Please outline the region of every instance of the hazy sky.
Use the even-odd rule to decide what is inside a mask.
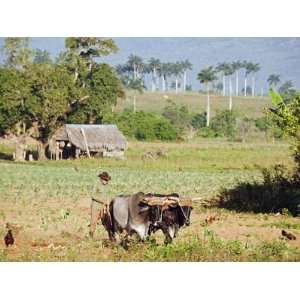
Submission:
[[[297,87],[300,88],[300,38],[195,38],[150,38],[114,38],[120,49],[118,53],[102,59],[113,64],[124,63],[131,53],[138,55],[147,60],[153,56],[165,61],[175,62],[177,60],[189,59],[193,65],[193,70],[188,74],[189,79],[192,84],[194,89],[198,89],[200,86],[196,79],[197,73],[204,67],[211,65],[215,65],[219,62],[238,60],[247,60],[260,63],[261,67],[261,71],[257,74],[257,90],[262,87],[267,88],[266,80],[269,74],[274,73],[280,74],[283,81],[288,80],[292,80]],[[64,38],[32,38],[32,47],[36,48],[47,49],[54,58],[64,47]],[[0,38],[0,47],[3,43],[3,38]]]

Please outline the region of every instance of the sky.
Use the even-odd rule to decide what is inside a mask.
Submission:
[[[140,55],[146,61],[151,57],[155,57],[165,62],[173,62],[188,59],[193,65],[193,70],[188,73],[188,83],[192,83],[193,89],[199,89],[200,85],[196,78],[198,73],[201,69],[210,65],[214,66],[219,62],[239,60],[247,60],[261,64],[261,69],[257,74],[257,91],[262,88],[267,89],[267,77],[273,73],[280,74],[282,82],[289,80],[293,81],[295,87],[300,88],[300,38],[232,38],[228,37],[212,38],[183,37],[173,38],[163,37],[158,38],[152,37],[121,37],[115,37],[114,39],[120,49],[117,53],[101,59],[114,65],[125,62],[127,58],[130,54]],[[49,51],[52,57],[57,56],[59,52],[64,49],[64,38],[31,38],[31,47],[36,48],[45,49]],[[0,38],[0,48],[3,44],[3,38]]]

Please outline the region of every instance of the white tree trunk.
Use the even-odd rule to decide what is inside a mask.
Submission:
[[[154,83],[154,89],[156,92],[157,86],[157,77],[156,68],[153,69]]]
[[[166,91],[166,87],[165,78],[162,74],[161,78],[162,82],[162,91],[165,92]]]
[[[135,114],[136,110],[136,96],[134,93],[133,102],[133,111]]]
[[[229,109],[231,112],[232,108],[232,80],[230,76],[229,81]]]
[[[207,84],[207,109],[206,113],[207,111],[206,122],[206,126],[209,127],[210,123],[210,99],[209,88],[209,84]]]
[[[237,70],[236,72],[236,96],[240,95],[239,94],[239,74]]]
[[[175,91],[177,95],[178,92],[178,79],[176,76],[175,83]]]
[[[223,75],[223,96],[226,96],[226,82],[225,75]]]
[[[263,94],[264,90],[262,86],[261,91],[261,97],[263,97]]]
[[[184,71],[183,78],[183,90],[185,93],[186,89],[187,77],[186,71]]]
[[[151,90],[153,93],[156,89],[155,78],[154,71],[152,71],[151,86]]]
[[[244,84],[245,82],[244,87],[244,95],[246,98],[247,94],[247,77],[245,77],[245,79]]]
[[[252,97],[256,96],[255,95],[255,77],[253,74],[252,79]]]
[[[137,78],[137,69],[135,64],[133,65],[133,69],[134,75],[133,73],[134,77],[134,80],[138,79]]]

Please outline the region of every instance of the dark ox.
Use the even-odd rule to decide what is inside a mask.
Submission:
[[[171,243],[176,236],[180,227],[185,226],[190,226],[190,218],[191,212],[193,208],[189,205],[180,205],[176,202],[173,204],[171,204],[166,207],[162,206],[156,205],[156,209],[151,212],[156,214],[153,218],[154,220],[158,220],[151,224],[150,227],[149,236],[153,231],[153,233],[158,230],[162,230],[165,236],[165,244]],[[170,195],[156,195],[154,196],[168,197],[170,196],[179,198],[178,194],[172,194]]]

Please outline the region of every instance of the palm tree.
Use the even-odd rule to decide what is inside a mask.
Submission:
[[[128,65],[132,67],[133,73],[133,80],[136,80],[140,78],[143,70],[144,66],[142,58],[136,55],[131,54],[128,58]]]
[[[269,88],[275,88],[280,82],[280,75],[276,74],[272,74],[268,77],[267,81],[269,85]]]
[[[232,64],[231,65],[235,73],[236,77],[236,81],[235,88],[236,86],[236,91],[235,93],[237,97],[239,93],[239,70],[243,67],[243,63],[242,62],[238,60],[239,61],[232,62]]]
[[[171,71],[172,73],[175,77],[175,91],[177,95],[178,92],[178,80],[179,76],[183,73],[183,67],[181,63],[177,61],[173,65],[172,63]]]
[[[286,81],[280,86],[278,90],[280,94],[288,93],[289,91],[293,89],[293,82],[291,80],[287,80],[289,81]]]
[[[189,61],[189,60],[185,59],[187,60],[185,60],[181,62],[182,66],[183,74],[183,89],[184,93],[186,91],[187,77],[187,72],[188,70],[192,70],[192,65]]]
[[[143,93],[144,88],[145,88],[143,80],[139,79],[133,79],[129,81],[128,87],[134,91],[133,100],[133,111],[135,114],[136,110],[136,95],[138,91],[140,94]]]
[[[149,66],[151,70],[152,75],[151,86],[151,90],[154,91],[157,89],[157,76],[158,70],[161,64],[160,60],[155,58],[151,57],[149,61]]]
[[[256,64],[252,64],[251,72],[252,74],[252,97],[256,96],[255,95],[255,75],[261,68],[259,64],[260,63],[254,63]]]
[[[206,120],[206,126],[209,127],[210,121],[210,103],[209,84],[211,83],[217,79],[216,72],[216,70],[212,67],[214,66],[210,66],[206,68],[201,70],[199,74],[198,72],[197,78],[200,82],[201,83],[205,84],[207,92],[207,101]]]
[[[229,110],[232,110],[232,74],[233,74],[235,70],[232,66],[231,64],[228,64],[226,69],[224,71],[225,76],[229,76]]]
[[[222,63],[218,63],[217,68],[216,66],[216,71],[221,73],[223,78],[223,96],[227,95],[226,94],[226,70],[228,69],[229,65],[228,63],[224,62]]]
[[[244,86],[244,95],[246,98],[247,94],[247,79],[249,74],[251,73],[252,69],[252,63],[248,62],[244,60],[242,64],[244,69],[245,69]]]

